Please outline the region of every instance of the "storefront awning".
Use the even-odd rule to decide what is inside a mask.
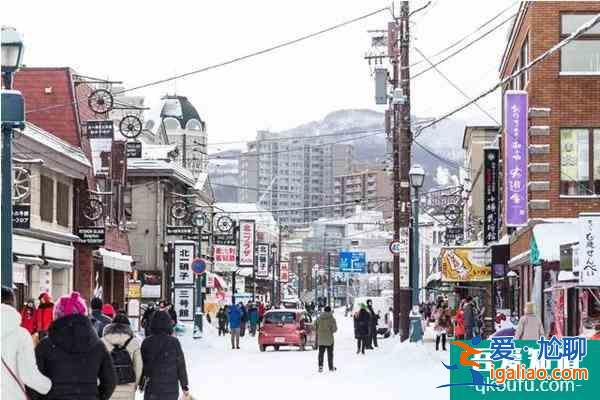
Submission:
[[[17,262],[22,264],[29,265],[42,265],[44,264],[44,260],[42,258],[30,256],[16,255],[14,257]]]
[[[111,251],[104,248],[99,248],[98,253],[102,259],[104,267],[119,271],[126,272],[132,272],[131,266],[133,259],[131,256],[122,254],[118,252]]]
[[[57,260],[46,259],[47,264],[45,265],[50,268],[63,269],[68,268],[72,268],[73,266],[72,262],[69,261]]]

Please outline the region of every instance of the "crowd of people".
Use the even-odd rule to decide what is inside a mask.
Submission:
[[[112,304],[104,304],[100,298],[91,298],[89,311],[86,302],[77,291],[60,298],[55,304],[47,293],[40,295],[38,308],[33,301],[28,301],[19,313],[16,308],[14,292],[9,288],[2,287],[1,325],[2,357],[2,380],[1,397],[6,399],[59,400],[73,399],[84,400],[134,400],[138,389],[144,392],[144,400],[176,400],[180,398],[180,387],[185,399],[191,399],[183,349],[174,333],[176,317],[171,305],[164,301],[143,316],[147,336],[142,340],[134,334],[128,316]],[[11,381],[15,384],[5,384]]]
[[[377,336],[377,327],[379,320],[381,317],[380,313],[376,313],[373,308],[372,302],[371,300],[367,300],[366,304],[361,303],[359,308],[353,316],[354,320],[354,332],[357,343],[357,354],[365,354],[365,350],[371,350],[378,347]]]
[[[245,304],[242,302],[232,305],[225,305],[219,308],[216,314],[219,336],[224,336],[230,333],[231,337],[231,343],[232,349],[239,349],[239,344],[240,338],[245,336],[247,327],[250,336],[254,337],[257,333],[265,313],[269,309],[261,302],[255,302],[250,301]]]

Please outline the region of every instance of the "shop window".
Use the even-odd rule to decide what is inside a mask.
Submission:
[[[70,196],[70,190],[69,186],[61,182],[57,182],[57,223],[62,226],[67,227],[69,226]]]
[[[600,25],[597,25],[565,46],[561,50],[560,64],[560,69],[562,73],[596,74],[600,74]],[[592,13],[587,14],[565,14],[561,15],[561,39],[564,39],[574,32],[582,25],[587,22],[596,15]]]
[[[54,214],[54,182],[52,178],[42,175],[40,177],[40,217],[42,221],[53,222]]]
[[[583,196],[596,195],[600,194],[600,129],[576,128],[578,129],[561,129],[561,195],[576,195]]]

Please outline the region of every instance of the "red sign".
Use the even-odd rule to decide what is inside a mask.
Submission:
[[[289,282],[289,266],[287,261],[282,261],[280,264],[280,282],[285,283]]]

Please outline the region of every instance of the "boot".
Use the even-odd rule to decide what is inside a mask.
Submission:
[[[321,366],[319,366],[318,371],[319,372],[321,372],[319,373],[323,372],[323,367]]]

